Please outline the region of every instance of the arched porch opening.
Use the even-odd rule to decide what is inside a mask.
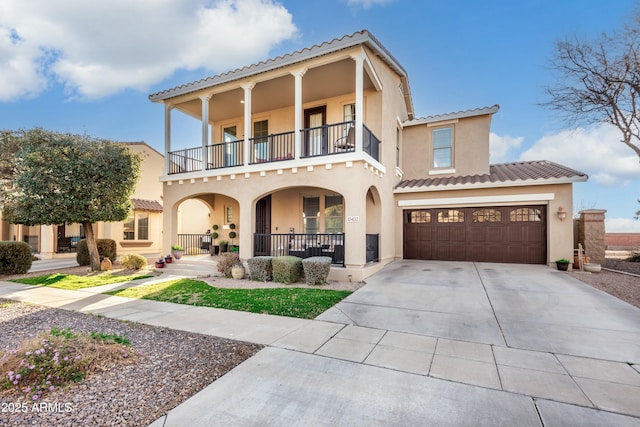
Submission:
[[[371,186],[368,190],[366,196],[366,262],[379,262],[379,252],[382,221],[382,210],[380,194],[375,186]]]
[[[345,238],[345,197],[337,191],[327,188],[307,186],[281,188],[260,196],[253,201],[254,223],[253,256],[276,256],[289,255],[307,258],[314,256],[331,256],[333,264],[344,265],[346,243]]]
[[[217,255],[220,251],[220,247],[223,246],[223,252],[230,251],[238,251],[238,243],[240,211],[240,203],[234,198],[218,193],[196,194],[176,202],[174,211],[176,219],[175,230],[175,244],[182,246],[186,255],[210,254]],[[236,234],[230,236],[231,231]]]

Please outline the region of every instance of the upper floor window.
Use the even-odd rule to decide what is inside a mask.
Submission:
[[[451,168],[453,165],[453,131],[452,127],[441,128],[433,129],[432,133],[433,155],[433,168]]]
[[[343,108],[343,121],[346,122],[351,121],[355,121],[355,104],[345,104]]]

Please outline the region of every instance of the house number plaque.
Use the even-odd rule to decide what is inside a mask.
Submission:
[[[360,217],[358,216],[347,216],[346,219],[347,222],[351,223],[355,223],[360,222]]]

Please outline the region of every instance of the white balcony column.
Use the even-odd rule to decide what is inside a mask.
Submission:
[[[303,112],[302,99],[302,78],[308,69],[304,68],[303,69],[292,71],[291,73],[294,77],[295,86],[294,99],[294,142],[295,146],[294,150],[295,154],[295,159],[300,159],[302,144],[302,137],[301,130],[303,126],[302,119]]]
[[[202,170],[205,171],[207,170],[208,162],[208,158],[207,145],[209,145],[209,102],[213,94],[208,94],[200,96],[202,104]]]
[[[165,174],[169,174],[170,162],[169,152],[171,151],[171,110],[175,107],[165,102],[164,107],[165,116],[164,114],[165,122],[165,147],[164,168]]]
[[[355,70],[355,131],[355,152],[362,152],[363,148],[363,129],[364,95],[363,84],[364,86],[364,53],[360,52],[359,54],[352,56],[356,63]]]
[[[252,101],[251,91],[255,86],[255,82],[251,82],[241,86],[244,91],[244,143],[243,164],[247,166],[250,162],[250,152],[251,148],[249,139],[251,138],[252,132],[252,115],[251,117],[252,112],[251,99]]]

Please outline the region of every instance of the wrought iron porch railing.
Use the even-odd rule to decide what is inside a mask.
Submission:
[[[334,234],[280,234],[254,233],[254,256],[282,256],[287,255],[296,256],[302,258],[308,258],[314,256],[326,256],[332,258],[332,264],[335,264],[344,266],[345,242],[345,238],[344,233]]]
[[[348,121],[343,123],[331,124],[301,130],[302,142],[300,157],[307,158],[355,152],[355,121]],[[249,164],[255,164],[288,160],[296,158],[295,145],[295,131],[290,131],[249,139],[250,153]],[[244,140],[230,141],[206,146],[206,170],[243,166],[244,162]],[[195,147],[168,152],[169,166],[168,174],[176,174],[201,171],[205,160],[202,147]],[[379,149],[380,141],[367,127],[363,125],[363,150],[379,162]]]

